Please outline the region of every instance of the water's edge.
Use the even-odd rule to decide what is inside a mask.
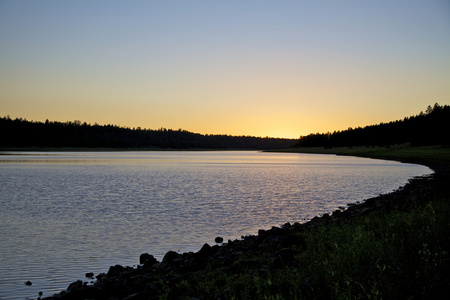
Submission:
[[[98,274],[94,284],[78,280],[70,285],[67,290],[63,291],[59,294],[44,299],[50,300],[57,299],[69,299],[74,295],[86,293],[87,296],[94,296],[98,294],[108,293],[108,288],[111,279],[116,283],[120,282],[126,287],[126,277],[141,276],[143,272],[157,276],[174,272],[184,273],[205,268],[213,262],[213,264],[229,264],[240,256],[257,248],[267,247],[273,241],[287,243],[286,237],[299,227],[315,228],[330,223],[346,221],[368,214],[373,211],[384,208],[388,204],[395,202],[400,206],[407,194],[424,193],[437,176],[448,176],[448,168],[438,167],[432,164],[423,164],[433,170],[433,174],[411,178],[407,184],[389,193],[353,203],[349,203],[347,208],[315,217],[302,224],[298,223],[293,224],[287,223],[280,227],[273,226],[270,230],[259,230],[257,235],[244,236],[240,239],[222,243],[221,236],[216,239],[217,244],[213,246],[206,244],[197,252],[179,253],[172,251],[167,252],[162,261],[157,261],[151,254],[143,253],[140,258],[140,265],[136,267],[111,266],[107,273]],[[122,292],[130,296],[143,294],[129,291],[125,288]],[[404,158],[403,163],[417,163]],[[113,293],[118,293],[115,288]],[[186,264],[192,267],[186,268]],[[152,293],[158,292],[152,289]],[[89,276],[94,274],[85,274]]]
[[[225,253],[235,256],[238,248],[255,247],[264,247],[263,241],[270,239],[280,239],[282,235],[291,231],[300,226],[314,227],[325,222],[347,220],[368,213],[373,210],[381,208],[389,201],[399,196],[394,196],[399,192],[410,189],[411,185],[416,186],[418,182],[426,182],[433,178],[434,174],[429,176],[411,178],[409,183],[399,189],[387,194],[354,203],[349,203],[347,209],[340,209],[332,213],[326,213],[320,217],[317,216],[306,222],[291,224],[287,223],[280,227],[274,227],[268,230],[259,230],[257,235],[246,236],[236,240],[230,240],[222,244],[213,246],[206,244],[198,251],[194,253],[190,252],[181,253],[173,251],[168,251],[160,261],[156,261],[152,256],[145,256],[140,260],[141,266],[124,268],[118,267],[111,269],[105,275],[97,274],[97,281],[93,286],[90,278],[80,286],[79,282],[67,290],[79,289],[83,290],[85,287],[94,290],[113,277],[126,274],[130,275],[141,272],[146,263],[146,271],[151,270],[160,274],[171,271],[182,272],[180,263],[181,259],[185,264],[190,263],[195,269],[202,268],[202,263],[198,264],[198,260],[219,261],[218,252]],[[90,273],[88,269],[86,273]],[[315,196],[320,198],[320,195]],[[31,278],[30,282],[34,280]]]

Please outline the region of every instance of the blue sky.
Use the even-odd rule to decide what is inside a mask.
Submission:
[[[220,134],[295,137],[313,132],[324,132],[394,120],[418,113],[432,103],[450,104],[450,1],[440,0],[356,1],[19,1],[0,0],[0,115],[42,121],[46,119],[60,121],[76,120],[133,127],[182,129],[207,134]]]

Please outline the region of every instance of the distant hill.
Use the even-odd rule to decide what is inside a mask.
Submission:
[[[0,119],[0,148],[25,148],[29,147],[48,148],[59,148],[63,147],[78,148],[136,148],[189,149],[253,149],[257,150],[272,149],[279,149],[292,147],[297,141],[296,139],[266,138],[246,136],[214,135],[204,135],[181,130],[174,130],[162,128],[158,130],[135,128],[126,128],[115,125],[103,125],[82,123],[78,121],[68,122],[35,122],[20,118],[12,119],[8,116]]]
[[[387,146],[397,144],[409,143],[415,146],[424,145],[435,145],[450,146],[450,134],[448,129],[450,122],[450,105],[441,106],[437,103],[433,106],[428,106],[427,110],[415,116],[406,117],[402,120],[339,131],[312,134],[301,136],[299,140],[275,138],[266,138],[247,136],[215,135],[204,135],[183,130],[175,130],[162,128],[157,130],[121,127],[116,125],[104,125],[81,123],[80,121],[56,122],[47,121],[43,122],[28,121],[21,118],[12,119],[8,116],[0,118],[0,148],[26,148],[30,147],[45,148],[149,148],[172,149],[252,149],[259,150],[280,149],[294,147],[320,147]]]
[[[433,107],[429,105],[425,113],[421,112],[417,116],[405,117],[404,119],[381,124],[355,128],[349,128],[348,130],[323,133],[318,133],[300,137],[296,147],[323,147],[327,148],[334,147],[373,146],[387,146],[397,144],[409,143],[414,146],[435,145],[450,146],[450,134],[449,130],[450,120],[450,106],[446,105],[440,106],[437,102]]]

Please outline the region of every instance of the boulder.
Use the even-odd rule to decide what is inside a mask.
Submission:
[[[119,265],[114,265],[116,266],[111,266],[108,271],[107,276],[112,277],[110,276],[115,276],[119,275],[123,272],[125,268],[123,266]]]
[[[62,297],[62,299],[67,300],[89,299],[103,300],[107,300],[108,299],[107,294],[104,290],[96,287],[90,286],[82,286],[84,287],[74,289],[67,293]]]
[[[97,275],[96,278],[99,282],[100,281],[106,277],[106,274],[105,273],[101,273]]]
[[[177,262],[182,260],[182,258],[180,254],[174,251],[168,251],[165,255],[162,261],[162,262],[166,263]]]
[[[140,264],[144,264],[145,267],[150,267],[154,265],[154,264],[158,262],[154,256],[147,253],[142,253],[144,254],[141,254],[139,259],[140,263]]]
[[[206,242],[198,252],[198,255],[203,256],[208,256],[210,254],[211,250],[211,246],[208,244]]]
[[[81,280],[77,280],[77,281],[70,284],[67,289],[67,292],[73,292],[73,291],[81,289],[83,286],[83,282]]]

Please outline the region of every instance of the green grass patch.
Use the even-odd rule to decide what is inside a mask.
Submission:
[[[439,299],[450,285],[449,275],[449,203],[448,198],[438,198],[428,202],[424,205],[407,211],[389,211],[383,210],[349,222],[331,223],[311,229],[299,228],[299,232],[305,240],[307,247],[292,245],[286,249],[271,248],[260,251],[258,255],[250,253],[244,255],[228,266],[212,266],[208,269],[194,274],[176,283],[167,284],[166,293],[162,298],[175,299],[191,296],[203,299],[386,299]],[[283,252],[278,250],[291,251],[292,255],[289,261],[282,262],[277,255]]]
[[[429,146],[415,147],[407,145],[395,145],[397,146],[383,147],[354,147],[350,148],[346,147],[326,149],[322,147],[313,147],[293,148],[282,150],[284,152],[306,153],[325,154],[347,155],[394,160],[427,164],[443,164],[450,165],[450,148],[438,146]]]
[[[439,296],[436,291],[442,292],[448,286],[449,246],[448,240],[449,228],[449,206],[448,201],[429,202],[425,207],[417,208],[407,212],[380,212],[363,218],[359,218],[348,224],[323,226],[309,235],[308,241],[311,273],[315,275],[317,294],[330,299],[373,299],[390,298],[394,299],[415,298],[430,298]]]

